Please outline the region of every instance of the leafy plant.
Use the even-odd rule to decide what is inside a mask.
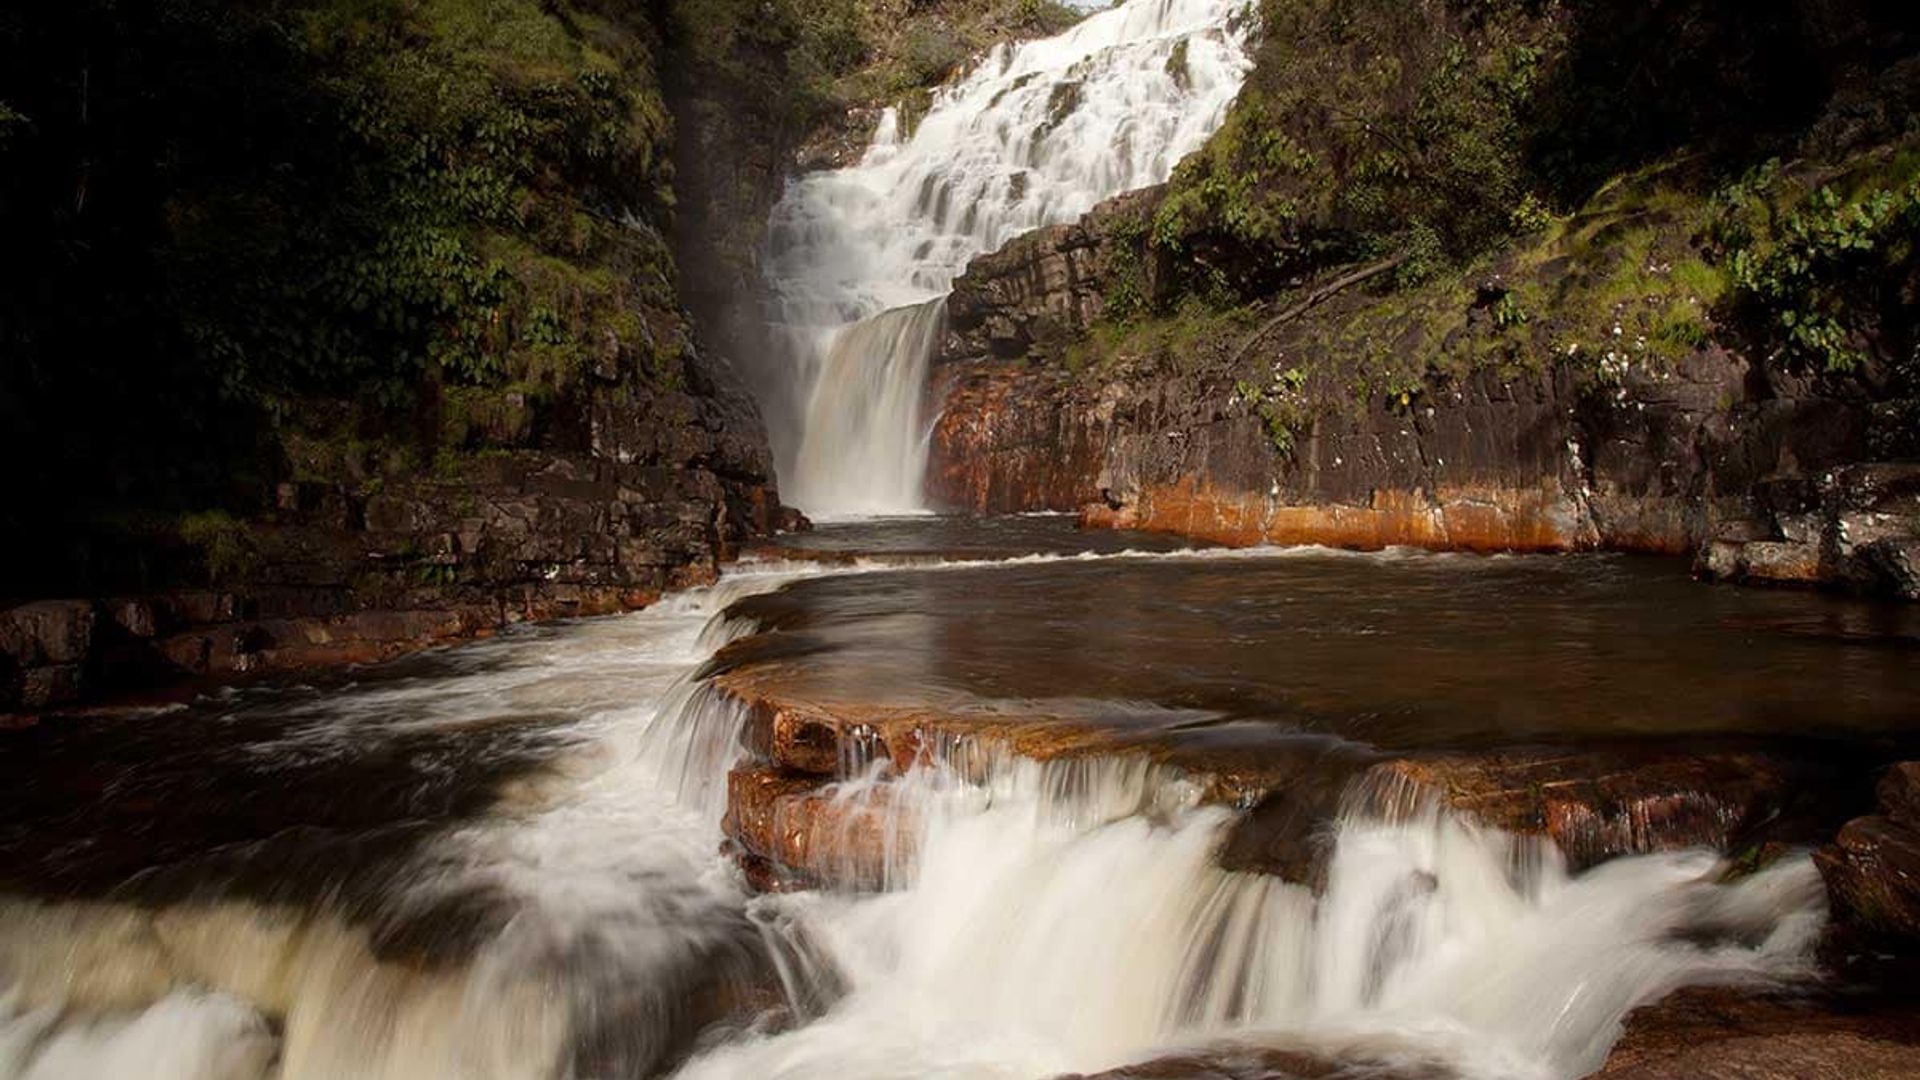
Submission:
[[[1767,234],[1733,233],[1728,273],[1742,303],[1756,311],[1767,333],[1789,360],[1827,371],[1849,371],[1867,359],[1862,337],[1872,331],[1877,312],[1870,296],[1893,275],[1892,268],[1912,261],[1916,234],[1920,234],[1920,178],[1896,187],[1877,187],[1848,198],[1830,185],[1817,190]]]

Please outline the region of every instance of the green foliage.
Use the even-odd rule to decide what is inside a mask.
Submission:
[[[1915,237],[1920,234],[1920,177],[1887,186],[1877,186],[1848,196],[1831,186],[1821,186],[1799,206],[1769,228],[1730,228],[1728,272],[1742,302],[1758,311],[1768,336],[1791,362],[1827,371],[1849,371],[1868,359],[1863,337],[1872,331],[1878,314],[1871,297],[1915,260]]]
[[[1116,216],[1107,224],[1106,249],[1109,254],[1103,277],[1106,287],[1104,298],[1103,317],[1110,321],[1125,322],[1147,313],[1149,305],[1148,286],[1142,254],[1148,240],[1150,227],[1148,219],[1142,215],[1129,213]]]
[[[1305,367],[1287,367],[1276,364],[1269,370],[1270,378],[1264,387],[1244,379],[1236,380],[1233,398],[1235,403],[1252,408],[1276,454],[1289,459],[1294,453],[1296,431],[1309,426],[1313,412],[1306,390],[1309,374]]]
[[[48,503],[82,527],[101,512],[133,504],[171,513],[217,505],[244,516],[292,465],[281,456],[306,427],[331,440],[382,430],[432,438],[442,387],[495,387],[531,379],[559,392],[591,365],[671,379],[684,341],[672,260],[660,230],[671,206],[670,117],[656,77],[651,16],[587,0],[269,0],[235,6],[210,0],[34,5],[0,19],[0,224],[25,283],[0,295],[0,433],[14,457],[54,463],[9,513],[44,519]]]
[[[1437,231],[1423,221],[1415,220],[1405,231],[1399,243],[1399,250],[1404,260],[1394,269],[1394,279],[1397,286],[1403,288],[1420,284],[1435,277],[1448,267],[1450,261],[1444,242]]]
[[[708,57],[742,57],[738,41],[721,49],[699,39],[718,31],[777,50],[788,58],[786,82],[770,85],[780,72],[757,56],[735,65],[727,77],[765,84],[770,100],[795,104],[789,123],[801,131],[826,123],[855,106],[899,103],[948,79],[970,59],[995,43],[1062,32],[1083,17],[1081,12],[1053,0],[794,0],[674,0],[679,22],[688,27],[702,69],[711,66]]]
[[[960,37],[947,28],[937,25],[916,25],[908,31],[900,48],[902,89],[931,85],[943,82],[968,57],[967,47]]]
[[[1071,370],[1111,370],[1192,372],[1219,362],[1249,328],[1248,313],[1242,310],[1221,310],[1195,297],[1187,297],[1165,314],[1155,314],[1141,307],[1124,319],[1103,318],[1084,337],[1066,344],[1060,351],[1064,362]]]
[[[1414,249],[1396,280],[1408,286],[1517,229],[1538,228],[1544,209],[1530,193],[1524,159],[1523,117],[1533,98],[1551,24],[1517,1],[1474,4],[1385,0],[1269,0],[1261,7],[1265,29],[1255,71],[1218,133],[1177,168],[1155,223],[1154,243],[1181,256],[1193,288],[1227,287],[1242,299],[1270,292],[1305,269]]]
[[[1492,319],[1496,328],[1504,330],[1521,326],[1528,322],[1530,317],[1525,309],[1512,293],[1508,292],[1503,294],[1494,305],[1492,311]]]
[[[27,118],[12,108],[4,101],[0,101],[0,150],[4,150],[10,141],[27,127]]]
[[[1534,193],[1528,191],[1510,213],[1509,220],[1513,231],[1517,234],[1526,234],[1542,231],[1552,224],[1554,216],[1550,208]]]

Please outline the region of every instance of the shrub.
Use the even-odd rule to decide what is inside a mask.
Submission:
[[[1865,339],[1877,330],[1886,291],[1915,260],[1915,237],[1920,234],[1920,177],[1846,196],[1830,185],[1819,188],[1772,229],[1728,229],[1733,241],[1727,266],[1737,299],[1758,321],[1764,338],[1789,360],[1818,370],[1848,371],[1866,361]]]

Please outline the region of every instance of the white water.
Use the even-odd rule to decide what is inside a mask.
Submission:
[[[1121,1065],[1166,1049],[1231,1041],[1299,1048],[1341,1061],[1434,1064],[1472,1077],[1544,1079],[1580,1077],[1600,1065],[1627,1011],[1684,984],[1805,975],[1811,944],[1823,921],[1823,887],[1809,859],[1793,859],[1734,887],[1710,884],[1723,864],[1706,852],[1618,859],[1580,877],[1569,876],[1555,850],[1427,810],[1391,824],[1356,816],[1341,821],[1324,896],[1269,877],[1218,870],[1212,858],[1231,813],[1198,804],[1192,787],[1137,762],[1101,761],[1045,765],[1001,760],[981,786],[932,765],[895,782],[883,811],[916,819],[915,861],[898,890],[873,897],[802,895],[758,901],[817,936],[850,989],[830,1015],[792,1032],[731,1042],[687,1066],[682,1075],[697,1080],[780,1078],[1036,1077]],[[1686,932],[1718,934],[1718,945],[1684,944]]]
[[[508,901],[514,916],[459,962],[422,966],[377,955],[366,924],[329,912],[220,901],[150,909],[115,903],[8,903],[0,919],[0,1079],[289,1080],[636,1076],[672,1054],[703,1003],[739,995],[773,978],[787,993],[762,996],[769,1026],[722,1031],[680,1072],[688,1078],[1037,1077],[1122,1063],[1173,1047],[1232,1039],[1305,1048],[1346,1060],[1433,1061],[1472,1077],[1571,1080],[1600,1062],[1628,1008],[1690,982],[1803,975],[1823,913],[1818,876],[1802,857],[1734,886],[1712,884],[1720,863],[1708,852],[1628,858],[1570,877],[1553,851],[1426,810],[1389,823],[1352,814],[1340,823],[1325,894],[1215,867],[1212,855],[1233,812],[1201,803],[1194,783],[1136,759],[1091,759],[1039,765],[960,743],[900,777],[869,770],[845,787],[911,832],[883,894],[750,897],[717,845],[725,774],[739,755],[740,714],[687,679],[701,659],[752,628],[720,615],[731,600],[810,574],[874,570],[756,566],[632,616],[584,622],[538,642],[483,644],[465,673],[344,694],[303,737],[260,746],[259,753],[352,753],[397,725],[471,725],[512,710],[564,711],[571,750],[556,767],[503,789],[493,812],[427,846],[392,905],[402,915],[477,891]],[[910,571],[992,573],[989,563]],[[1110,558],[1269,557],[1130,553]]]
[[[969,260],[1035,228],[1075,220],[1106,198],[1160,182],[1217,127],[1250,66],[1245,47],[1248,0],[1128,0],[1053,38],[996,48],[957,81],[934,92],[932,105],[909,134],[897,109],[886,109],[865,155],[856,166],[807,176],[792,184],[770,220],[767,274],[774,295],[773,328],[784,353],[777,386],[763,392],[784,494],[810,514],[887,513],[919,509],[926,456],[926,367],[942,331],[937,307]]]

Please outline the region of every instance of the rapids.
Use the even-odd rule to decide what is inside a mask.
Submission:
[[[1624,858],[1571,875],[1550,845],[1481,828],[1430,808],[1387,822],[1355,810],[1339,820],[1324,893],[1216,865],[1214,853],[1237,810],[1205,801],[1192,777],[1126,753],[1037,763],[960,740],[896,774],[855,760],[839,795],[907,821],[912,849],[879,892],[752,896],[721,844],[726,773],[743,755],[744,712],[704,683],[715,652],[760,631],[740,602],[806,581],[946,577],[979,581],[1046,564],[1152,566],[1224,555],[1180,551],[979,555],[903,567],[881,558],[841,564],[752,563],[646,611],[509,636],[325,687],[252,690],[138,722],[186,731],[185,770],[150,748],[154,777],[135,769],[114,781],[186,804],[222,774],[251,774],[295,805],[321,795],[348,821],[268,820],[257,837],[190,843],[108,883],[15,896],[0,915],[0,1078],[149,1076],[175,1080],[630,1077],[668,1069],[686,1077],[1034,1077],[1117,1065],[1166,1048],[1233,1040],[1300,1046],[1353,1061],[1418,1061],[1472,1077],[1573,1078],[1599,1063],[1628,1009],[1686,983],[1803,977],[1824,911],[1819,879],[1802,856],[1730,885],[1711,851]],[[429,814],[427,794],[471,774],[480,788],[472,807],[441,815],[393,852],[362,841]],[[405,774],[352,793],[352,766]],[[41,870],[69,868],[66,847],[47,853]],[[114,836],[75,834],[70,845],[111,846]]]

